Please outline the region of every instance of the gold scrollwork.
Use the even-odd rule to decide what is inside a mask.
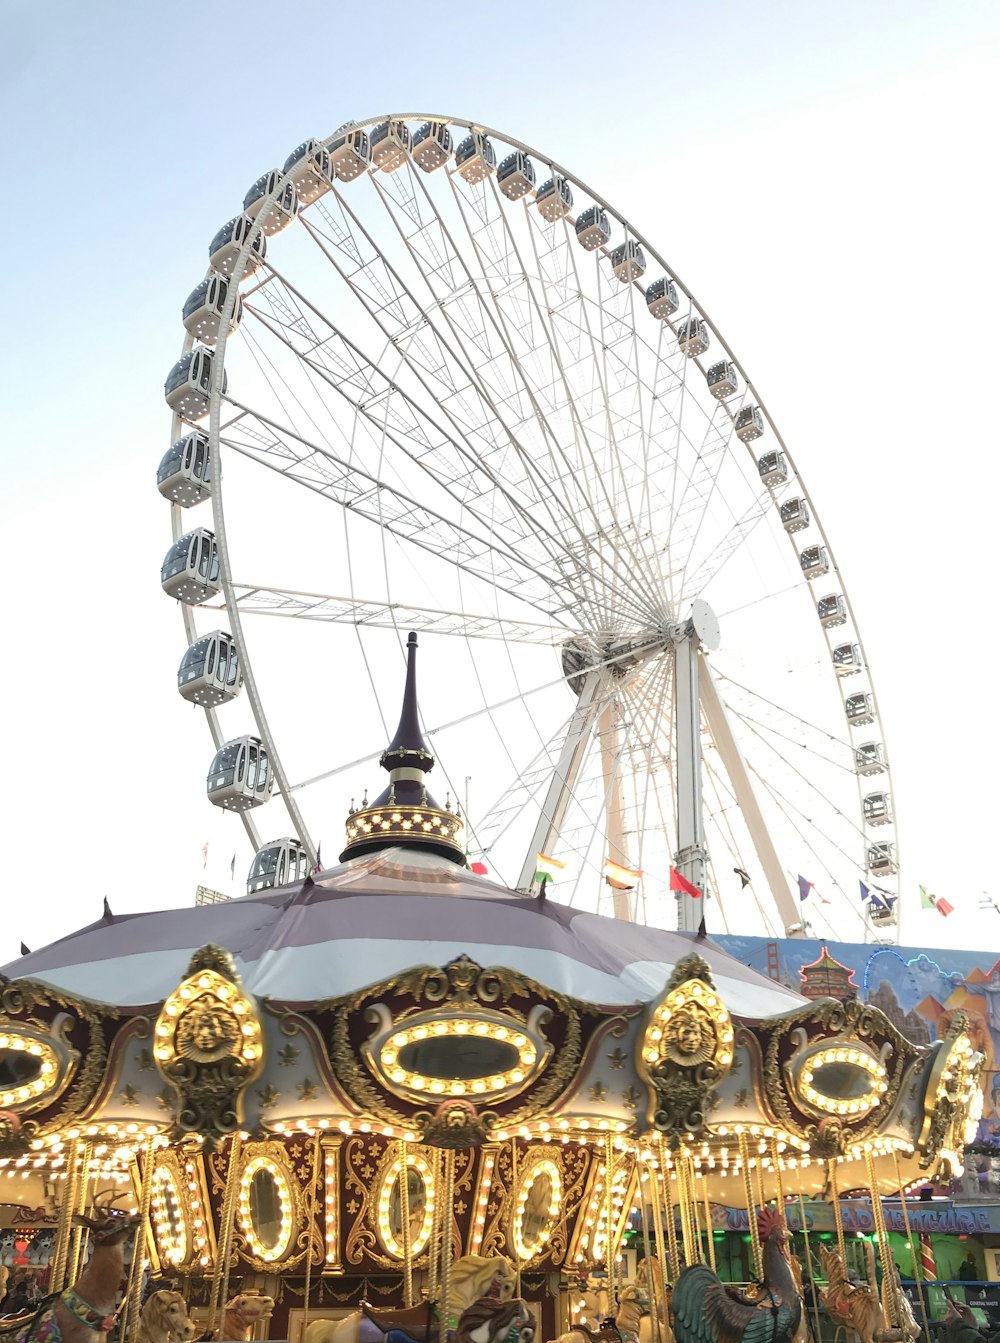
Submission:
[[[179,1114],[174,1129],[177,1136],[198,1132],[210,1145],[240,1127],[243,1119],[243,1100],[246,1089],[260,1074],[263,1064],[263,1045],[260,1021],[253,1001],[242,989],[231,955],[223,949],[209,945],[194,954],[185,979],[165,1002],[156,1023],[153,1055],[160,1073],[178,1092]]]
[[[714,1091],[733,1064],[734,1029],[728,1012],[715,990],[709,967],[702,957],[693,954],[683,958],[676,966],[661,998],[650,1006],[645,1025],[638,1035],[636,1057],[637,1071],[648,1087],[646,1123],[670,1137],[697,1136],[703,1132]]]
[[[950,1176],[960,1173],[962,1149],[972,1136],[969,1131],[982,1112],[982,1095],[981,1076],[985,1061],[983,1054],[975,1049],[968,1031],[969,1020],[965,1012],[957,1011],[933,1059],[925,1093],[923,1121],[917,1143],[921,1168],[926,1169],[940,1161]]]

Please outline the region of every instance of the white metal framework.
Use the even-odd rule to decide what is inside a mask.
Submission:
[[[709,897],[679,902],[681,925],[796,931],[802,923],[856,938],[866,922],[859,881],[892,900],[897,860],[884,736],[859,629],[812,498],[752,382],[701,306],[653,247],[575,175],[523,144],[462,119],[394,113],[307,143],[257,192],[226,256],[228,287],[216,285],[219,313],[187,323],[214,351],[208,407],[213,528],[221,566],[222,595],[182,609],[188,643],[226,618],[238,651],[246,696],[206,713],[216,747],[244,731],[262,740],[277,780],[271,809],[282,806],[312,859],[323,835],[334,850],[350,793],[378,783],[376,762],[399,699],[401,639],[414,628],[421,638],[421,702],[445,789],[468,808],[469,851],[509,884],[531,885],[538,850],[561,862],[558,897],[592,908],[611,906],[607,861],[645,874],[616,884],[615,913],[672,922],[671,865]],[[174,540],[201,515],[173,503]],[[251,810],[242,812],[251,843],[260,848]],[[800,907],[798,876],[815,887]],[[173,440],[193,424],[174,414]]]

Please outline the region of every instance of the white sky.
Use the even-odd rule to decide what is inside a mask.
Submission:
[[[1,393],[6,437],[0,493],[7,558],[7,652],[0,672],[5,722],[0,814],[7,848],[0,961],[99,917],[104,894],[116,912],[191,902],[198,880],[226,889],[234,849],[239,885],[250,855],[238,823],[208,806],[202,784],[212,749],[203,723],[172,688],[182,645],[178,619],[157,583],[170,525],[153,477],[170,432],[161,384],[181,345],[180,305],[203,272],[206,241],[236,211],[247,185],[309,134],[324,136],[345,119],[416,107],[480,119],[566,162],[655,243],[718,325],[761,390],[820,507],[862,626],[890,748],[904,859],[905,942],[1000,947],[1000,916],[979,914],[979,894],[996,883],[997,638],[987,602],[996,582],[996,219],[1000,9],[989,3],[715,4],[529,5],[517,0],[487,15],[465,5],[346,7],[294,0],[279,8],[252,0],[232,10],[12,0],[0,11],[0,162],[7,164],[7,205],[0,215],[5,264]],[[313,690],[317,729],[335,725],[339,701],[332,671]],[[950,920],[915,910],[921,881],[957,906]],[[338,814],[323,833],[329,863],[341,832]]]

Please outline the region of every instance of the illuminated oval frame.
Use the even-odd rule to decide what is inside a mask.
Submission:
[[[389,1211],[394,1183],[402,1175],[403,1157],[397,1157],[388,1167],[384,1173],[379,1191],[377,1211],[379,1238],[386,1252],[401,1262],[404,1258],[404,1247],[396,1239],[389,1222]],[[436,1191],[433,1173],[429,1164],[422,1155],[406,1153],[406,1166],[417,1170],[424,1185],[425,1197],[424,1215],[419,1232],[409,1247],[411,1258],[415,1258],[426,1248],[433,1230]]]
[[[267,1155],[256,1155],[249,1160],[241,1173],[239,1189],[239,1213],[240,1221],[248,1246],[257,1258],[267,1263],[277,1262],[287,1254],[291,1245],[295,1219],[295,1208],[292,1184],[285,1169]],[[274,1179],[278,1192],[281,1220],[281,1228],[277,1242],[274,1247],[266,1247],[259,1238],[253,1225],[250,1206],[250,1189],[254,1175],[261,1170],[266,1170]]]
[[[433,1013],[423,1013],[397,1023],[378,1041],[366,1043],[363,1049],[366,1060],[389,1091],[410,1100],[424,1101],[430,1098],[464,1098],[477,1103],[502,1099],[517,1094],[533,1084],[547,1067],[553,1052],[552,1045],[527,1025],[510,1017],[484,1013],[442,1016],[439,1009]],[[430,1037],[483,1037],[509,1045],[518,1053],[518,1063],[503,1072],[487,1072],[476,1078],[449,1080],[420,1074],[402,1067],[398,1054],[407,1045]]]
[[[549,1158],[544,1158],[533,1163],[520,1179],[512,1222],[513,1241],[515,1250],[520,1260],[529,1261],[543,1252],[550,1238],[561,1207],[562,1195],[562,1176],[557,1164]],[[547,1222],[540,1232],[537,1241],[530,1246],[524,1240],[522,1232],[523,1217],[530,1191],[541,1174],[549,1175],[551,1183],[551,1190]]]
[[[59,1060],[54,1049],[45,1041],[12,1029],[0,1030],[0,1051],[23,1054],[39,1061],[39,1073],[31,1079],[0,1091],[0,1107],[17,1109],[26,1106],[34,1108],[48,1101],[60,1085],[60,1073]]]
[[[887,1071],[880,1059],[855,1044],[841,1039],[827,1042],[804,1057],[796,1069],[794,1087],[797,1096],[806,1106],[814,1111],[850,1120],[864,1117],[880,1104],[882,1097],[888,1089]],[[813,1084],[815,1070],[835,1063],[845,1063],[868,1073],[869,1089],[861,1096],[847,1098],[837,1097],[817,1089]]]
[[[151,1210],[157,1246],[164,1261],[176,1267],[184,1264],[188,1258],[189,1250],[188,1218],[175,1172],[168,1166],[161,1163],[154,1167],[151,1200]],[[165,1186],[169,1186],[173,1199],[180,1225],[179,1234],[173,1231],[167,1209],[167,1191]]]

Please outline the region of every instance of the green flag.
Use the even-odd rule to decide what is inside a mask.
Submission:
[[[937,901],[935,896],[929,892],[925,886],[921,885],[919,888],[921,908],[928,909],[937,909]]]

